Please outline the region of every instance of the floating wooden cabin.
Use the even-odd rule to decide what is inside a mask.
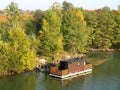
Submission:
[[[70,58],[72,59],[64,60],[60,61],[59,65],[58,65],[54,67],[50,68],[50,76],[61,78],[67,78],[73,76],[80,75],[84,75],[92,72],[92,64],[89,64],[85,62],[85,59],[81,58]]]

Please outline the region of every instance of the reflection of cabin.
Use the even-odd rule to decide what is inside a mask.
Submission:
[[[73,78],[73,77],[68,79],[62,80],[54,79],[50,79],[50,83],[53,83],[54,86],[56,83],[62,86],[63,87],[73,86],[78,84],[81,85],[79,84],[84,84],[84,82],[87,82],[85,81],[91,78],[92,78],[92,73],[89,74],[80,76]]]
[[[55,67],[52,67],[50,70],[50,75],[56,77],[63,78],[75,75],[80,74],[84,74],[89,72],[92,71],[92,65],[90,64],[86,64],[85,59],[79,58],[71,58],[71,59],[60,61],[59,65]]]

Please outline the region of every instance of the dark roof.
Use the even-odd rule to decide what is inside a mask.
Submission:
[[[82,58],[73,58],[69,59],[60,61],[63,62],[68,62],[66,63],[70,64],[78,62],[82,62],[86,61]]]

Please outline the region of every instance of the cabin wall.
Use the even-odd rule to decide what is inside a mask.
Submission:
[[[50,68],[50,73],[53,74],[57,75],[61,75],[61,71],[57,69],[59,68],[57,66],[55,67]]]
[[[84,62],[74,62],[76,63],[69,64],[68,67],[68,71],[69,73],[73,73],[77,72],[84,71]]]
[[[68,73],[68,69],[64,70],[62,70],[61,73],[61,75],[67,75]]]
[[[59,75],[60,76],[69,74],[68,73],[68,69],[64,70],[59,70],[57,66],[55,67],[50,68],[50,74]]]

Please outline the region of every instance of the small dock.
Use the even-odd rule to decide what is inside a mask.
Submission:
[[[50,76],[58,78],[63,79],[71,77],[76,77],[81,75],[85,75],[91,73],[92,73],[92,64],[86,63],[84,59],[78,58],[71,58],[73,59],[64,60],[60,61],[59,65],[54,67],[50,68],[50,75],[49,73]]]
[[[72,73],[65,75],[60,75],[50,74],[50,76],[57,78],[63,79],[67,79],[71,77],[77,77],[82,75],[86,75],[92,73],[92,69],[88,69],[90,70],[81,71],[81,72]]]

